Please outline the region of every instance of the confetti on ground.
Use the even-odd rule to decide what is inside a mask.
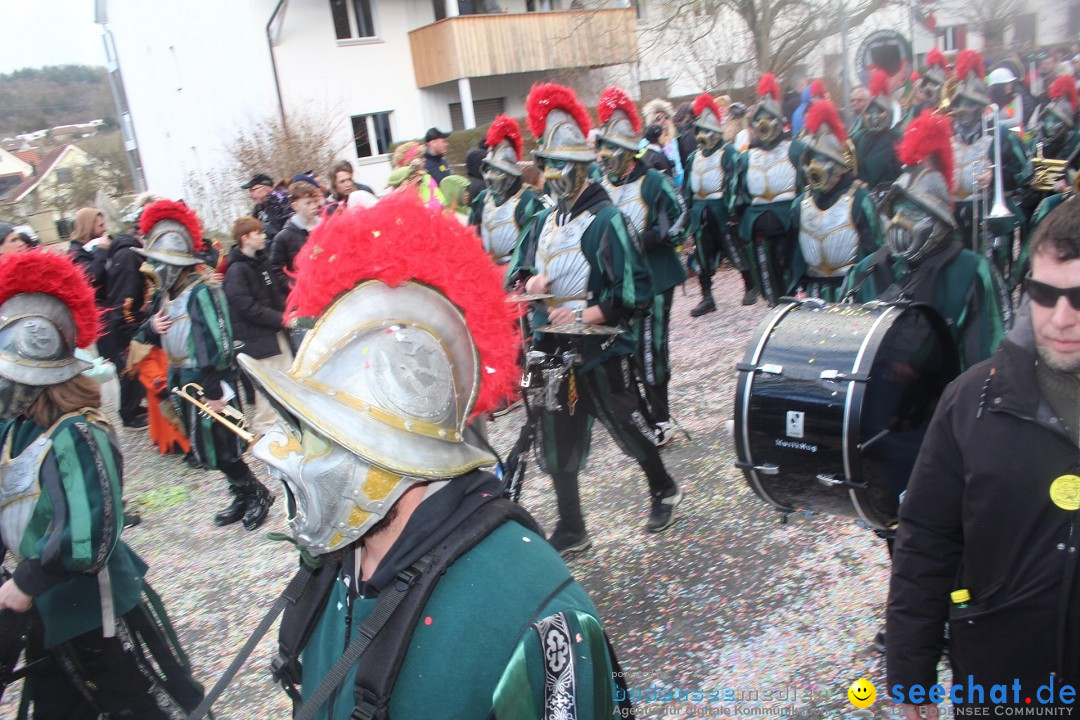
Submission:
[[[672,324],[672,412],[693,440],[680,433],[662,453],[670,472],[687,490],[678,522],[666,532],[653,536],[644,531],[649,506],[645,478],[635,463],[621,455],[599,423],[594,430],[593,453],[581,480],[583,504],[594,547],[569,565],[591,596],[618,651],[640,719],[673,715],[767,714],[812,720],[849,716],[854,710],[846,696],[848,686],[861,676],[878,686],[877,710],[884,700],[884,663],[870,644],[882,621],[888,570],[884,543],[847,519],[816,516],[780,524],[775,513],[754,495],[735,466],[734,448],[726,423],[732,416],[737,364],[767,308],[763,303],[741,307],[742,285],[738,274],[724,269],[715,280],[718,311],[693,320],[688,312],[700,299],[695,279],[676,291]],[[118,426],[125,452],[126,494],[143,509],[143,524],[124,532],[124,538],[150,565],[148,579],[162,595],[200,680],[208,687],[215,682],[297,568],[297,554],[288,544],[269,540],[266,533],[287,530],[281,491],[264,528],[249,534],[238,525],[216,528],[210,518],[230,501],[222,475],[190,469],[180,458],[157,456],[141,432]],[[214,709],[221,718],[287,718],[291,710],[287,696],[272,684],[267,668],[276,651],[276,626],[260,644]],[[530,465],[522,501],[546,529],[555,525],[554,498],[549,479]],[[523,417],[519,408],[491,425],[491,442],[502,453],[516,440]],[[20,686],[9,688],[0,706],[0,717],[14,717]],[[649,699],[667,691],[684,700],[661,702]],[[708,702],[712,692],[731,701]],[[266,470],[249,460],[266,483]]]

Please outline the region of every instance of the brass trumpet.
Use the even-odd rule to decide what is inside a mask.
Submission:
[[[220,413],[213,410],[206,401],[203,387],[197,383],[191,382],[180,388],[173,388],[172,392],[192,404],[215,421],[220,423],[238,436],[249,446],[259,438],[251,431],[249,423],[240,410],[232,406],[226,406]]]

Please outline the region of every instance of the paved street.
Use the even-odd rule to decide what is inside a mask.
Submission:
[[[816,517],[779,525],[776,514],[752,493],[734,464],[734,446],[723,425],[732,414],[736,366],[766,306],[740,307],[742,291],[738,276],[729,270],[717,277],[719,311],[693,321],[688,312],[699,300],[696,282],[687,282],[685,296],[677,289],[674,303],[672,410],[693,439],[681,435],[662,452],[671,472],[687,491],[680,522],[658,537],[643,532],[648,510],[645,480],[634,463],[620,454],[599,424],[595,429],[593,454],[582,478],[583,503],[595,547],[570,566],[600,609],[633,690],[645,693],[636,717],[673,715],[780,715],[801,718],[837,718],[853,710],[846,696],[848,686],[860,676],[870,680],[884,697],[884,664],[869,644],[882,619],[887,582],[886,548],[871,532],[843,519]],[[227,500],[222,476],[192,470],[177,459],[156,456],[138,431],[122,431],[126,459],[126,497],[141,510],[145,521],[123,537],[151,565],[149,580],[163,596],[201,681],[212,685],[289,577],[297,560],[292,547],[266,539],[266,531],[285,530],[283,501],[279,498],[265,527],[254,533],[212,526],[211,517]],[[271,632],[221,701],[218,718],[288,718],[288,698],[270,684],[267,668],[275,646]],[[554,524],[554,501],[549,479],[534,472],[529,475],[523,502],[546,528]],[[648,693],[665,690],[727,694],[728,701],[650,702]],[[497,449],[509,449],[522,418],[511,413],[492,428]],[[11,688],[0,709],[0,716],[12,717],[17,688]],[[874,705],[878,718],[886,715],[881,699]]]

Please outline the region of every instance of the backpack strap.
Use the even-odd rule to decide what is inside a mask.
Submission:
[[[478,544],[505,521],[514,520],[530,530],[539,531],[535,521],[522,507],[508,500],[497,498],[482,505],[450,535],[407,568],[398,573],[394,580],[381,592],[372,611],[361,624],[356,636],[310,697],[295,715],[295,720],[311,720],[337,690],[353,665],[359,663],[354,690],[355,705],[349,720],[368,720],[387,717],[389,701],[399,672],[410,645],[413,631],[436,585],[451,564]]]

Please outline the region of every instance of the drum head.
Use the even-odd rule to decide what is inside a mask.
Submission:
[[[943,389],[958,373],[958,356],[947,328],[934,311],[923,306],[827,305],[804,303],[779,307],[761,326],[741,365],[736,400],[736,443],[739,462],[755,492],[780,510],[808,510],[859,518],[874,528],[887,529],[895,525],[899,496],[904,488],[923,436]]]

